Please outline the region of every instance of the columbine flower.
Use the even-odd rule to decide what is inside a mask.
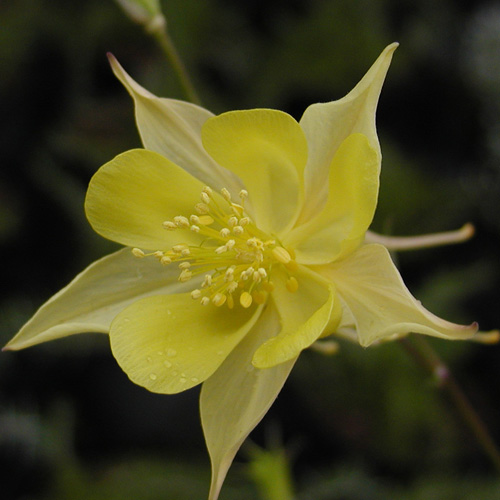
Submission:
[[[478,325],[462,326],[444,321],[425,310],[406,288],[384,245],[373,243],[378,237],[367,232],[376,208],[381,157],[375,126],[375,108],[395,45],[388,46],[355,89],[339,101],[309,106],[299,123],[285,112],[263,109],[230,112],[217,116],[193,104],[155,97],[132,80],[111,56],[113,70],[135,101],[137,123],[146,149],[125,152],[100,168],[90,182],[84,209],[92,226],[100,234],[127,247],[96,262],[48,301],[8,344],[7,349],[19,349],[56,338],[87,331],[109,333],[113,355],[132,381],[154,392],[173,394],[202,383],[201,416],[214,471],[210,499],[216,499],[230,464],[242,442],[267,411],[281,389],[298,355],[321,337],[334,334],[351,336],[364,345],[414,332],[450,339],[467,339],[475,334]]]

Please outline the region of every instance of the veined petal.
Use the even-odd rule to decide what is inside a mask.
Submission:
[[[278,314],[273,306],[266,308],[259,320],[251,331],[233,351],[219,368],[202,386],[200,401],[201,418],[205,437],[212,464],[212,479],[209,500],[217,500],[223,482],[236,453],[245,439],[267,412],[282,388],[296,360],[292,359],[277,366],[264,370],[256,369],[252,364],[252,356],[258,346],[279,332],[280,328]]]
[[[466,326],[459,325],[443,320],[426,310],[408,291],[386,248],[376,243],[362,246],[349,256],[338,262],[318,268],[318,272],[334,282],[340,295],[352,314],[361,345],[367,346],[377,340],[396,335],[403,335],[411,332],[424,334],[447,339],[468,339],[476,333],[478,328],[476,323]]]
[[[352,250],[361,243],[374,215],[377,203],[379,184],[379,158],[376,152],[370,145],[366,136],[359,134],[352,134],[343,141],[333,158],[330,168],[328,198],[325,206],[317,216],[292,230],[283,240],[284,244],[293,248],[298,262],[305,264],[322,264],[330,262]]]
[[[210,305],[205,307],[192,299],[191,293],[154,296],[135,302],[120,313],[111,324],[110,339],[113,355],[121,367],[133,382],[144,387],[153,392],[168,394],[178,393],[201,383],[214,373],[228,355],[248,332],[258,318],[262,307],[229,311],[225,308]]]
[[[257,224],[262,231],[278,234],[292,227],[301,208],[303,197],[302,174],[307,158],[307,144],[303,133],[298,123],[289,115],[280,111],[265,109],[226,112],[209,120],[202,127],[202,139],[204,147],[218,163],[233,172],[241,178],[248,192]]]
[[[178,293],[186,290],[188,283],[181,283],[177,280],[178,270],[175,266],[162,267],[155,259],[139,259],[133,256],[129,248],[125,248],[93,263],[44,304],[7,345],[4,349],[17,350],[51,340],[79,333],[89,332],[108,333],[111,322],[117,314],[136,300],[154,294]]]
[[[107,238],[125,245],[153,250],[163,250],[176,244],[196,242],[200,239],[193,233],[184,230],[181,236],[177,231],[168,231],[163,228],[162,223],[179,215],[188,215],[193,213],[194,205],[198,202],[204,185],[191,175],[159,154],[151,151],[138,149],[128,151],[119,155],[101,167],[91,179],[85,201],[85,209],[88,220],[96,232]]]
[[[145,148],[161,154],[206,184],[218,189],[225,187],[236,192],[243,187],[240,180],[233,174],[217,165],[204,149],[201,142],[201,128],[205,121],[214,115],[210,111],[196,105],[182,101],[157,97],[135,82],[125,71],[114,56],[110,54],[109,59],[113,72],[130,94],[134,101],[135,105],[136,122]]]
[[[393,43],[385,49],[363,78],[350,93],[340,100],[327,103],[319,103],[309,106],[304,113],[300,121],[308,142],[309,152],[308,160],[305,172],[305,200],[303,212],[300,217],[301,221],[308,220],[321,209],[327,198],[328,172],[333,156],[340,145],[349,134],[362,133],[367,137],[370,144],[380,158],[380,147],[376,133],[375,118],[375,113],[382,86],[394,52],[399,44]]]
[[[267,341],[256,350],[252,363],[258,368],[269,368],[297,357],[303,349],[307,348],[321,336],[330,320],[334,299],[335,292],[333,286],[317,274],[303,268],[296,275],[299,285],[298,290],[293,293],[289,292],[285,286],[286,276],[280,276],[275,281],[276,288],[271,295],[279,314],[282,326],[280,334]]]

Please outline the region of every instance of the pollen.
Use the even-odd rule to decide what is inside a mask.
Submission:
[[[193,282],[194,286],[190,294],[193,300],[197,300],[203,306],[226,307],[230,310],[265,304],[275,287],[274,278],[287,280],[284,284],[287,290],[292,293],[298,291],[299,283],[295,275],[299,267],[295,260],[293,249],[285,248],[274,234],[267,234],[258,228],[245,208],[250,196],[246,190],[239,191],[240,204],[234,202],[233,197],[228,189],[224,188],[218,194],[206,185],[202,190],[198,200],[193,200],[193,214],[180,214],[162,223],[164,229],[179,232],[179,242],[168,249],[158,250],[148,255],[136,247],[132,251],[133,255],[139,258],[155,256],[163,266],[175,263],[179,270],[178,281],[182,283]],[[195,244],[183,242],[182,234],[186,235],[185,241],[199,241]]]

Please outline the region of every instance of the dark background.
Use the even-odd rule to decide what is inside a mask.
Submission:
[[[389,234],[415,234],[454,229],[469,221],[476,225],[476,238],[462,245],[397,255],[398,263],[409,289],[434,313],[456,322],[478,321],[484,330],[500,327],[499,305],[500,170],[500,3],[491,1],[411,0],[246,0],[170,0],[163,3],[172,36],[191,73],[205,106],[216,113],[231,109],[261,107],[283,109],[299,119],[307,104],[341,98],[355,85],[387,44],[400,41],[382,94],[377,120],[384,159],[379,207],[373,228]],[[132,101],[109,70],[105,52],[111,51],[134,78],[157,95],[182,98],[175,76],[152,40],[110,0],[71,2],[64,0],[10,0],[0,3],[0,252],[1,256],[0,341],[4,345],[36,309],[90,262],[116,248],[92,232],[84,216],[83,203],[87,182],[99,166],[124,150],[141,146],[134,124]],[[177,396],[157,396],[131,384],[110,355],[106,335],[81,335],[0,357],[0,488],[4,499],[101,499],[140,500],[205,498],[209,482],[209,464],[199,423],[196,389]],[[392,498],[415,500],[500,499],[500,483],[488,461],[447,400],[397,343],[369,349],[343,343],[335,358],[305,352],[274,406],[250,439],[262,446],[278,438],[290,454],[298,500],[372,500]],[[500,347],[432,340],[499,442]],[[220,500],[260,498],[249,476],[245,446],[229,475]]]

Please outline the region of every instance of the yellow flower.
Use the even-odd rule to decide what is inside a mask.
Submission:
[[[476,333],[478,325],[462,326],[444,321],[425,310],[406,288],[385,246],[375,243],[377,236],[367,232],[377,204],[381,155],[375,128],[375,108],[396,43],[387,47],[358,85],[342,100],[309,106],[299,123],[285,112],[263,109],[230,112],[215,116],[201,107],[184,102],[158,98],[139,86],[111,56],[113,70],[135,100],[137,124],[146,149],[127,151],[100,168],[90,182],[85,207],[90,224],[100,234],[127,247],[94,263],[47,302],[5,348],[19,349],[56,338],[87,331],[109,333],[113,355],[132,381],[154,392],[174,394],[204,382],[201,394],[201,417],[213,468],[210,499],[216,499],[230,464],[242,442],[267,411],[281,389],[299,353],[320,338],[334,333],[356,339],[362,346],[414,332],[450,339],[468,339]]]

